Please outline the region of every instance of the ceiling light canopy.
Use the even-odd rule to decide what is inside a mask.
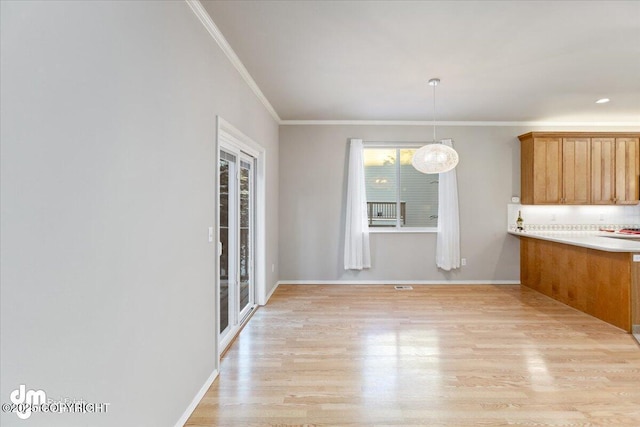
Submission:
[[[610,99],[608,98],[601,98],[596,101],[597,104],[602,104],[610,102]]]
[[[437,77],[429,80],[429,85],[433,87],[433,141],[418,149],[414,154],[412,161],[414,168],[423,173],[429,174],[442,173],[452,170],[458,164],[459,158],[458,154],[453,148],[443,144],[442,141],[436,140],[435,100],[435,88],[441,82]]]

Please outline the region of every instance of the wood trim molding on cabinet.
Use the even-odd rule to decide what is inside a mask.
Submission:
[[[586,132],[582,131],[578,132],[545,131],[544,131],[534,131],[518,136],[520,141],[530,138],[541,138],[539,137],[548,138],[577,138],[581,137],[598,138],[604,138],[608,137],[619,138],[640,138],[640,131],[636,132]]]

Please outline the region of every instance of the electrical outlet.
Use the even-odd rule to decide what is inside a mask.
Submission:
[[[272,268],[271,269],[272,273],[275,272],[275,264],[272,264]]]
[[[466,266],[467,262],[467,259],[466,258],[462,258],[461,261],[461,266]]]

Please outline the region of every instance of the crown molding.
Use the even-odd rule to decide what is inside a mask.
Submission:
[[[250,88],[279,125],[351,125],[355,126],[370,125],[393,126],[423,126],[434,125],[433,121],[421,120],[417,121],[405,120],[282,120],[274,108],[261,90],[237,55],[214,22],[199,0],[185,0],[193,12],[216,42]],[[510,126],[514,127],[525,126],[558,127],[567,127],[571,126],[580,127],[640,127],[640,122],[564,122],[542,121],[436,121],[437,126]]]
[[[640,122],[564,122],[542,121],[435,121],[436,126],[493,126],[518,127],[522,126],[563,127],[571,126],[584,127],[640,127]],[[352,125],[356,126],[361,125],[402,126],[430,126],[434,125],[434,121],[413,121],[391,120],[281,120],[279,125]]]
[[[204,8],[199,0],[185,0],[185,1],[212,37],[216,42],[244,80],[274,119],[280,124],[282,120],[261,90],[230,45],[207,12]]]

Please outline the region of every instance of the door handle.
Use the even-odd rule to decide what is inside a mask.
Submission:
[[[223,244],[222,242],[218,242],[218,256],[221,256],[223,253]]]

